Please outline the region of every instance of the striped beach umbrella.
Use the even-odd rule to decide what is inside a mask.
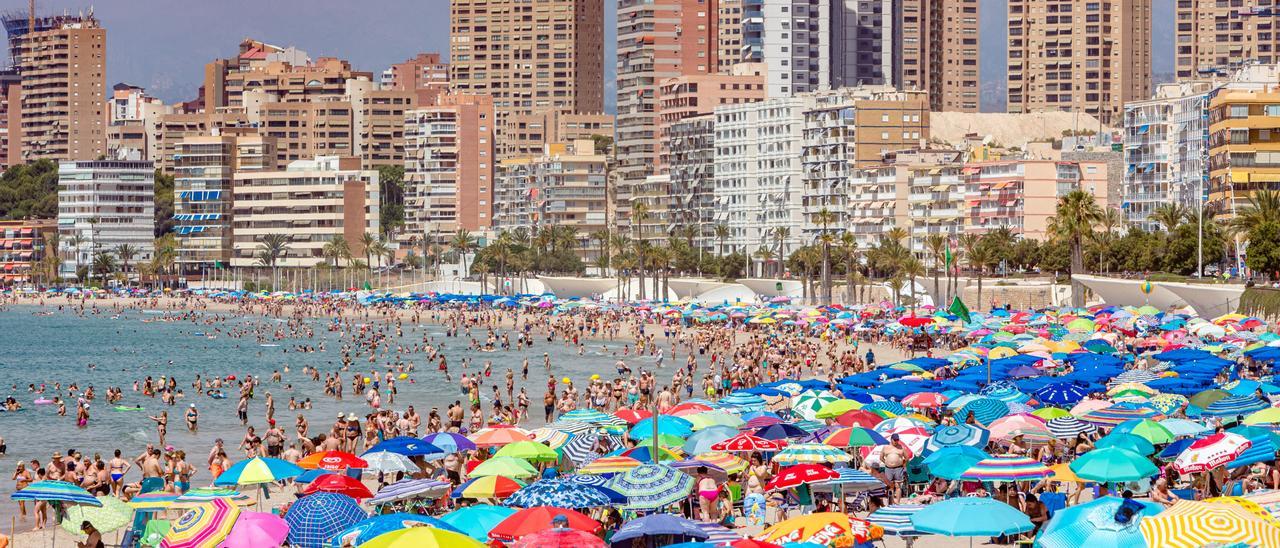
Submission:
[[[1228,469],[1235,469],[1257,463],[1270,463],[1275,460],[1277,449],[1276,441],[1277,437],[1274,431],[1266,428],[1246,426],[1237,426],[1227,430],[1226,432],[1243,436],[1249,440],[1251,445],[1226,465]]]
[[[475,444],[465,436],[461,434],[449,432],[440,432],[426,435],[421,440],[436,447],[445,452],[452,453],[463,451],[476,449]]]
[[[1175,467],[1181,473],[1194,473],[1207,471],[1230,462],[1241,454],[1252,445],[1248,438],[1237,434],[1226,432],[1220,432],[1195,441],[1173,460]]]
[[[527,441],[532,440],[532,435],[526,430],[516,427],[504,425],[497,425],[482,429],[470,435],[469,438],[477,447],[481,448],[501,446],[518,441]]]
[[[202,504],[187,511],[174,522],[160,544],[161,548],[203,548],[217,546],[231,531],[240,512],[240,508],[224,500],[219,499]],[[321,542],[313,545],[320,546]]]
[[[1159,514],[1142,520],[1138,525],[1149,546],[1158,546],[1164,548],[1190,548],[1213,545],[1280,546],[1280,527],[1235,505],[1181,500]]]
[[[11,494],[11,499],[17,501],[41,501],[80,504],[96,507],[101,506],[101,502],[86,490],[72,483],[54,480],[43,480],[31,484],[26,487]]]
[[[360,456],[370,465],[366,469],[367,471],[387,473],[404,472],[414,472],[420,469],[409,458],[404,455],[388,451],[378,451],[374,452],[366,452]]]
[[[915,529],[910,517],[926,506],[914,504],[897,504],[880,508],[868,516],[867,520],[883,528],[885,534],[907,537],[921,536],[925,534]]]
[[[1083,434],[1091,434],[1097,431],[1097,426],[1091,423],[1085,422],[1071,416],[1049,419],[1046,424],[1047,429],[1058,439],[1071,439]]]
[[[770,460],[775,463],[786,466],[809,463],[842,463],[850,461],[852,457],[847,453],[829,445],[814,443],[799,443],[789,445]]]
[[[820,490],[833,490],[838,488],[840,492],[849,493],[871,490],[886,487],[883,482],[871,474],[855,468],[836,468],[839,477],[813,484],[814,488]]]
[[[990,434],[988,430],[967,424],[952,425],[940,427],[933,432],[925,446],[926,451],[932,452],[937,451],[944,447],[957,445],[983,448],[987,445]]]
[[[838,429],[823,439],[824,444],[835,447],[855,447],[866,446],[885,445],[890,442],[878,432],[874,430],[858,427],[847,427]]]
[[[295,477],[306,471],[297,465],[282,459],[267,457],[255,457],[235,463],[224,472],[213,483],[218,486],[251,485],[255,484],[272,483],[284,479]]]
[[[424,548],[438,547],[461,548],[485,548],[486,545],[466,535],[430,525],[426,522],[421,524],[419,519],[427,516],[417,516],[412,520],[402,520],[402,527],[378,534],[359,544],[333,544],[337,546],[357,545],[363,548],[397,548],[410,546]],[[352,533],[345,531],[339,533],[337,540],[351,537]],[[361,524],[357,524],[354,528],[358,530]],[[388,516],[378,516],[383,519]]]
[[[731,474],[740,473],[746,470],[748,466],[748,462],[744,459],[728,453],[712,451],[703,453],[697,455],[696,459],[720,468]]]
[[[918,392],[902,398],[902,403],[907,406],[918,409],[924,409],[942,407],[947,403],[948,399],[945,395],[934,392]]]
[[[391,502],[421,498],[435,499],[449,493],[451,486],[449,482],[430,479],[405,479],[381,488],[368,502],[374,506]]]
[[[611,418],[610,415],[594,409],[575,409],[559,416],[560,420],[584,422],[589,423],[603,424]]]
[[[320,548],[332,538],[342,531],[365,519],[367,516],[356,501],[348,496],[332,493],[317,493],[300,498],[292,504],[285,516],[285,520],[289,526],[288,540],[290,545],[302,548]]]
[[[497,456],[484,461],[471,470],[469,475],[473,477],[492,476],[504,476],[512,478],[524,478],[537,476],[539,471],[525,459],[507,456]]]
[[[1043,442],[1054,438],[1046,426],[1046,422],[1041,418],[1028,414],[1016,414],[1002,417],[992,422],[989,428],[992,437],[996,439],[1011,439],[1018,436],[1024,436],[1025,440]]]
[[[595,432],[599,430],[598,426],[583,422],[577,421],[568,421],[558,420],[548,424],[544,428],[554,429],[568,434],[573,435],[584,433]]]
[[[1029,401],[1031,397],[1017,389],[1014,385],[992,385],[983,389],[980,393],[983,397],[998,400],[1008,404],[1017,403],[1025,403]]]
[[[211,501],[222,499],[240,506],[249,506],[255,504],[256,500],[248,495],[234,489],[222,487],[197,487],[177,497],[171,504],[171,508],[192,508]]]
[[[1136,369],[1123,372],[1111,379],[1108,383],[1109,387],[1128,383],[1134,383],[1145,384],[1160,378],[1159,375],[1149,370]]]
[[[616,456],[612,457],[601,457],[578,469],[579,474],[603,474],[624,472],[640,466],[644,463],[636,459],[623,456]]]
[[[1158,421],[1160,425],[1164,427],[1177,437],[1198,436],[1212,431],[1213,429],[1204,424],[1186,419],[1176,418],[1171,418]]]
[[[910,412],[904,404],[893,401],[885,400],[883,401],[876,401],[863,405],[862,409],[867,411],[878,412],[886,412],[890,413],[894,416],[904,415]]]
[[[497,499],[504,498],[524,487],[525,483],[515,479],[503,476],[486,476],[473,478],[460,485],[450,493],[450,498],[485,499]]]
[[[540,444],[544,444],[551,449],[556,449],[561,447],[574,437],[574,435],[548,427],[542,427],[530,431],[532,437],[532,441]],[[584,432],[585,435],[591,432]]]
[[[1127,500],[1116,497],[1103,497],[1089,502],[1057,510],[1036,538],[1036,545],[1042,548],[1078,548],[1084,546],[1145,546],[1146,542],[1139,526],[1141,521],[1159,513],[1163,507],[1148,502],[1136,501],[1143,508],[1124,524],[1115,520],[1115,516],[1120,507]]]
[[[525,508],[540,506],[547,506],[576,509],[609,506],[613,501],[606,493],[595,487],[579,483],[552,479],[544,479],[526,486],[507,497],[503,504],[509,506]]]
[[[990,398],[981,398],[970,401],[953,414],[962,422],[966,421],[970,413],[978,423],[985,426],[989,425],[999,418],[1004,416],[1009,413],[1008,405],[1003,401]]]
[[[792,398],[791,405],[792,412],[807,420],[811,420],[816,419],[818,411],[828,404],[841,399],[828,391],[806,391]]]
[[[743,540],[743,536],[719,523],[702,522],[698,522],[698,526],[708,537],[702,542],[710,546],[720,547],[725,546],[732,546],[734,542]]]
[[[760,410],[764,408],[766,404],[765,400],[760,396],[744,392],[734,392],[723,398],[717,402],[722,406],[728,408],[746,411],[749,410]]]
[[[626,497],[629,502],[619,507],[623,509],[651,511],[666,507],[685,498],[694,489],[694,478],[671,467],[661,464],[644,464],[615,476],[609,483],[608,487]]]
[[[1088,395],[1088,391],[1084,388],[1076,384],[1063,382],[1059,382],[1046,385],[1037,390],[1033,393],[1038,401],[1046,404],[1066,406],[1075,404],[1083,399]]]
[[[582,433],[574,436],[567,442],[560,446],[560,452],[564,457],[578,466],[582,466],[599,458],[601,455],[594,450],[599,442],[600,438],[599,434],[589,433]]]
[[[168,509],[178,497],[177,493],[154,492],[134,496],[127,504],[137,511],[158,511]]]
[[[1079,418],[1085,421],[1103,427],[1113,427],[1129,420],[1138,419],[1153,419],[1157,420],[1165,418],[1160,412],[1151,407],[1141,404],[1122,402],[1106,408],[1090,411]]]
[[[1252,395],[1241,395],[1239,396],[1231,396],[1217,400],[1203,409],[1203,415],[1217,417],[1235,417],[1239,415],[1246,415],[1271,407],[1268,403]]]
[[[1036,459],[1022,456],[1008,455],[1002,455],[983,460],[974,465],[961,475],[962,479],[982,481],[1034,481],[1046,478],[1052,475],[1051,471]]]

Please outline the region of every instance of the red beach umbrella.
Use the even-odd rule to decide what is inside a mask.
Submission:
[[[368,467],[368,463],[354,454],[338,451],[324,451],[311,454],[298,461],[298,465],[305,469],[320,469],[337,472],[350,468],[364,469]]]
[[[543,506],[523,509],[513,514],[494,527],[489,534],[491,539],[503,541],[511,541],[531,534],[543,532],[558,527],[552,523],[558,517],[562,516],[567,520],[567,528],[594,534],[600,531],[601,525],[595,520],[575,510]]]
[[[843,414],[836,418],[836,422],[843,426],[858,426],[866,428],[873,428],[885,419],[879,415],[865,410],[858,409],[856,410],[851,410]]]
[[[794,488],[804,484],[816,483],[839,478],[840,474],[832,469],[818,464],[801,464],[782,469],[766,486],[766,490],[770,491]]]
[[[785,440],[771,440],[759,437],[747,433],[743,433],[710,446],[713,451],[737,452],[774,451],[779,451],[786,446]]]
[[[325,492],[341,494],[358,500],[370,498],[373,496],[370,490],[357,479],[342,474],[325,474],[318,477],[313,481],[302,491],[303,496],[319,492]]]

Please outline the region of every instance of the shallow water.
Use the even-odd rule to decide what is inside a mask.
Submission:
[[[0,397],[13,395],[26,409],[15,413],[0,413],[0,434],[8,444],[8,454],[0,459],[0,469],[8,480],[18,459],[47,461],[52,454],[73,448],[87,455],[100,453],[106,461],[118,447],[130,461],[149,443],[158,441],[154,423],[147,417],[167,408],[170,416],[167,443],[184,450],[199,471],[192,484],[205,486],[210,480],[203,461],[215,438],[223,437],[234,461],[244,454],[232,451],[245,433],[236,416],[236,387],[227,386],[228,399],[215,400],[192,392],[194,376],[258,375],[264,380],[250,404],[250,425],[265,430],[265,391],[274,394],[277,420],[293,440],[296,413],[305,413],[312,435],[328,430],[338,413],[364,415],[370,410],[362,395],[352,395],[350,381],[355,371],[369,372],[367,357],[356,359],[350,372],[343,373],[344,400],[340,402],[323,395],[323,383],[302,375],[303,364],[318,367],[322,373],[339,370],[341,359],[339,334],[326,330],[326,320],[313,319],[314,338],[270,341],[280,346],[261,346],[254,337],[197,336],[213,327],[189,322],[143,322],[159,315],[131,310],[113,320],[110,313],[80,317],[69,312],[35,316],[38,307],[14,306],[0,313]],[[524,386],[530,398],[531,425],[542,424],[542,398],[547,380],[542,355],[549,352],[555,378],[569,377],[581,388],[595,372],[610,378],[624,342],[588,342],[584,357],[571,347],[536,337],[534,347],[519,351],[476,352],[467,349],[468,338],[444,338],[444,329],[437,325],[411,326],[406,320],[402,340],[406,347],[421,341],[424,333],[445,344],[452,382],[422,355],[405,358],[418,366],[408,380],[398,381],[396,403],[388,405],[384,388],[383,405],[399,411],[411,403],[424,418],[433,406],[443,411],[453,401],[463,398],[458,385],[463,357],[473,360],[467,373],[478,373],[487,359],[493,361],[493,374],[482,391],[487,412],[491,407],[492,383],[504,387],[506,369],[515,371],[516,391]],[[173,376],[187,395],[171,407],[133,391],[133,382],[147,377]],[[64,390],[73,381],[83,390],[92,384],[99,398],[91,405],[89,428],[75,426],[75,399]],[[61,381],[68,404],[67,417],[57,416],[55,406],[32,404],[39,397],[52,397],[53,384]],[[9,480],[0,485],[0,522],[5,529],[16,508],[8,500],[14,484]],[[144,411],[113,411],[104,398],[108,386],[122,387],[126,395],[120,405],[145,407]],[[189,433],[182,417],[191,402],[200,412],[199,433]],[[287,352],[297,344],[317,345],[323,339],[328,351],[311,353]],[[315,405],[308,411],[290,411],[287,406],[290,396],[300,402],[309,397]],[[273,371],[290,368],[279,385],[267,381]],[[522,358],[530,360],[529,381],[519,378]],[[631,367],[652,365],[652,359],[629,357]],[[48,385],[46,395],[31,394],[28,384]],[[223,331],[249,320],[230,320],[221,324]],[[376,369],[384,373],[390,364],[383,360]],[[486,333],[477,331],[472,334],[483,343]],[[125,481],[139,480],[135,469]]]

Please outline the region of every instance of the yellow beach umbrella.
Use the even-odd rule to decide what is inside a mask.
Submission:
[[[1159,514],[1145,518],[1139,525],[1143,535],[1150,546],[1158,546],[1164,548],[1195,548],[1211,544],[1262,546],[1280,546],[1280,528],[1268,521],[1235,504],[1226,504],[1181,500]]]

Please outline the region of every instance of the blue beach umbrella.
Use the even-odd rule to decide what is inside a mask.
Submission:
[[[365,453],[374,453],[383,451],[400,454],[406,456],[422,456],[442,454],[448,452],[441,448],[416,438],[405,436],[398,436],[380,442],[369,448]]]
[[[683,499],[691,492],[694,486],[694,481],[692,477],[669,466],[661,464],[644,464],[617,475],[613,478],[608,487],[628,498],[628,503],[620,507],[624,509],[637,510],[656,510]]]
[[[608,506],[612,504],[612,498],[600,488],[573,482],[551,479],[545,479],[525,486],[508,497],[503,503],[508,506],[524,508],[547,506],[570,509],[590,508]]]
[[[1128,450],[1143,455],[1149,455],[1154,454],[1155,450],[1154,446],[1144,438],[1135,435],[1123,433],[1112,433],[1099,439],[1095,442],[1094,446],[1098,449],[1116,447]]]
[[[70,482],[51,480],[44,480],[33,483],[11,495],[11,499],[17,501],[40,501],[70,503],[96,507],[101,507],[102,503],[86,490]]]
[[[1033,392],[1037,400],[1045,404],[1057,406],[1066,406],[1073,405],[1086,397],[1088,393],[1084,388],[1072,383],[1060,383],[1048,384]]]
[[[470,440],[461,434],[448,432],[442,432],[425,435],[421,441],[436,447],[442,451],[452,453],[476,449],[476,445]]]
[[[984,497],[958,497],[927,506],[914,513],[910,519],[915,529],[923,533],[930,533],[950,536],[993,537],[1030,531],[1035,528],[1027,515],[1008,504]]]
[[[475,505],[460,509],[441,516],[440,520],[472,538],[482,542],[489,542],[489,532],[500,523],[515,513],[517,510],[505,507],[489,505]]]
[[[268,457],[255,457],[235,463],[215,479],[214,485],[223,486],[245,485],[269,483],[301,475],[305,470],[293,463],[280,459]]]
[[[1268,408],[1269,404],[1250,394],[1249,395],[1231,396],[1220,399],[1208,405],[1203,411],[1203,415],[1215,417],[1229,417],[1233,418],[1238,415],[1247,415],[1253,412]]]
[[[328,545],[332,548],[340,548],[347,545],[358,546],[382,534],[410,527],[428,526],[456,533],[465,534],[439,519],[419,514],[398,513],[380,515],[365,519],[340,532],[331,539]]]
[[[968,415],[972,413],[975,420],[979,423],[985,426],[989,426],[994,421],[1008,414],[1009,410],[1008,406],[1005,401],[989,398],[981,398],[970,401],[953,414],[959,420],[967,420]]]
[[[661,414],[657,419],[659,435],[666,434],[686,438],[692,433],[692,424],[683,418]],[[654,418],[650,417],[637,422],[630,430],[628,434],[632,439],[651,439],[653,435],[653,424]]]
[[[936,451],[948,446],[954,446],[959,445],[975,447],[985,447],[989,439],[989,431],[972,425],[964,424],[953,425],[940,427],[933,432],[926,444],[926,451]]]
[[[911,520],[914,514],[925,507],[924,505],[908,504],[898,504],[880,508],[868,516],[867,520],[874,524],[881,526],[886,534],[905,537],[921,536],[925,533],[916,530]]]
[[[668,536],[681,537],[681,540],[702,540],[707,539],[709,535],[699,527],[698,523],[673,514],[651,514],[624,523],[616,532],[610,541],[616,546],[621,542],[625,546],[630,546],[634,540],[652,536]]]
[[[1123,546],[1142,547],[1148,545],[1139,527],[1140,520],[1159,513],[1162,509],[1159,505],[1130,499],[1127,504],[1133,505],[1137,511],[1126,523],[1116,521],[1117,510],[1127,501],[1117,497],[1108,496],[1085,503],[1058,510],[1046,524],[1035,540],[1036,548],[1076,548],[1084,546]]]
[[[294,503],[284,517],[289,526],[288,541],[290,545],[305,548],[323,548],[329,539],[368,517],[355,500],[345,495],[325,492],[320,492],[305,496]]]
[[[694,433],[687,438],[683,448],[685,453],[693,455],[711,451],[711,445],[715,444],[740,434],[738,429],[727,426],[718,425],[705,428]]]
[[[948,479],[957,479],[967,471],[979,462],[991,458],[987,453],[975,447],[959,445],[944,447],[930,454],[921,461],[932,475]]]

